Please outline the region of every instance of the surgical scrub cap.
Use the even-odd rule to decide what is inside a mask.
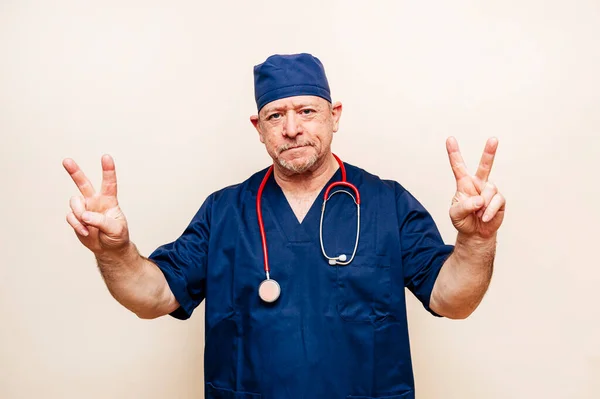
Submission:
[[[306,53],[287,55],[273,55],[269,57],[261,64],[254,66],[254,78],[255,98],[259,112],[267,103],[283,98],[302,95],[312,95],[321,97],[331,103],[330,90],[323,65],[318,58]]]

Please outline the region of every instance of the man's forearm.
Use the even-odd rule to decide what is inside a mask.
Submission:
[[[96,255],[98,266],[111,295],[121,304],[141,318],[155,318],[172,312],[179,306],[172,293],[163,274],[156,265],[139,254],[134,244],[131,243],[119,251],[103,253]]]
[[[489,238],[483,238],[476,236],[463,236],[459,232],[454,251],[444,264],[435,283],[431,298],[430,307],[437,313],[448,318],[466,318],[477,308],[488,288],[492,276],[496,245],[496,234]]]

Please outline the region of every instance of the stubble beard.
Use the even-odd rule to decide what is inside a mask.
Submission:
[[[280,166],[287,170],[291,172],[300,174],[305,172],[313,167],[316,163],[318,159],[317,153],[307,159],[302,163],[300,164],[289,162],[283,159],[279,158],[277,160]]]

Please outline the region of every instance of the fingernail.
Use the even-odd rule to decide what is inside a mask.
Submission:
[[[89,234],[89,232],[85,229],[81,229],[80,232],[80,234],[87,237]]]
[[[82,215],[82,219],[86,222],[90,222],[91,220],[91,214],[88,212],[84,212]]]
[[[476,199],[474,203],[476,204],[474,205],[478,207],[481,206],[483,203],[482,198],[480,197]]]
[[[485,222],[488,222],[490,220],[490,216],[487,214],[485,214],[482,219],[484,223]]]

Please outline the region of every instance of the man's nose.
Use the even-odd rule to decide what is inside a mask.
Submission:
[[[284,125],[284,129],[283,134],[290,138],[295,138],[297,135],[302,133],[302,129],[301,122],[297,117],[298,117],[295,111],[289,111],[286,116],[286,119]]]

